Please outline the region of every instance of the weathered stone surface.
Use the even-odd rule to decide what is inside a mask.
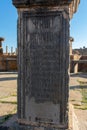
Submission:
[[[47,0],[13,0],[13,4],[17,5],[17,7],[20,7],[20,5],[23,6],[36,5],[52,5],[56,4],[58,5],[61,4],[59,5],[63,4],[61,5],[66,4],[67,4],[71,2],[71,0],[49,0],[51,1]]]
[[[77,10],[78,6],[80,2],[80,0],[13,0],[13,4],[18,8],[28,8],[34,6],[34,7],[37,6],[45,6],[43,7],[48,6],[50,7],[51,5],[52,7],[55,6],[64,6],[64,5],[68,6],[69,10],[69,15],[71,19],[73,15]]]
[[[3,53],[2,42],[3,40],[4,42],[4,38],[0,37],[0,55],[4,54]]]
[[[35,126],[21,125],[16,122],[13,124],[13,125],[8,128],[6,127],[2,127],[4,128],[0,127],[3,128],[1,130],[69,130],[67,129],[61,129],[63,128],[57,129],[59,128],[55,129],[57,128],[52,128],[49,126],[50,127],[45,127]],[[8,129],[6,129],[6,128],[7,128]]]
[[[18,23],[18,50],[19,54],[18,55],[19,66],[18,83],[18,123],[20,124],[20,128],[22,124],[23,125],[22,130],[29,130],[27,129],[34,130],[55,130],[53,129],[61,130],[59,129],[66,130],[68,127],[68,77],[69,55],[69,2],[72,2],[68,0],[67,1],[63,0],[62,1],[52,0],[48,1],[38,0],[33,1],[13,0],[13,4],[18,8],[18,16],[19,14]],[[62,4],[63,6],[60,5]],[[39,5],[41,6],[36,6]]]
[[[19,79],[18,81],[19,85],[18,90],[19,88],[18,95],[19,93],[18,109],[19,119],[25,119],[22,121],[26,122],[26,121],[30,124],[34,121],[36,126],[40,121],[41,125],[43,122],[45,127],[45,122],[54,124],[56,127],[60,124],[65,124],[64,128],[66,126],[67,126],[68,115],[67,111],[68,91],[68,78],[69,46],[68,42],[69,40],[69,18],[67,14],[68,13],[68,9],[64,8],[63,11],[59,11],[57,8],[56,11],[50,10],[45,10],[43,9],[40,13],[37,9],[33,11],[31,9],[28,13],[28,11],[24,11],[22,10],[19,15],[19,21],[18,25],[20,25],[18,34],[19,36],[19,42],[18,40],[19,46]]]
[[[60,17],[60,15],[57,11],[56,14],[48,13],[38,14],[34,15],[37,17],[33,17],[34,14],[31,14],[27,12],[24,15],[26,23],[25,23],[27,27],[27,37],[26,41],[27,45],[26,54],[26,63],[27,65],[30,64],[31,66],[30,68],[27,66],[27,72],[31,71],[31,75],[29,75],[31,78],[31,87],[29,88],[30,85],[26,87],[26,91],[28,92],[30,88],[31,90],[31,92],[29,96],[30,98],[34,97],[34,98],[37,103],[41,103],[47,101],[51,101],[55,103],[55,104],[59,102],[60,100],[60,99],[59,95],[56,94],[57,97],[55,99],[54,88],[56,93],[58,93],[59,89],[58,86],[60,86],[59,75],[61,73],[60,66],[59,61],[60,63],[60,55],[61,57],[60,50],[60,44],[61,32],[62,28],[61,26],[62,18],[62,14]],[[29,77],[26,78],[29,79]],[[29,80],[25,81],[28,82],[28,81]]]

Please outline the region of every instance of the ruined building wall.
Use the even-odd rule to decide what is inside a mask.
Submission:
[[[78,72],[87,72],[87,63],[79,63],[78,66]],[[87,55],[84,55],[80,57],[80,60],[87,60]]]
[[[0,71],[17,71],[17,56],[13,56],[5,55],[1,55],[0,58]]]

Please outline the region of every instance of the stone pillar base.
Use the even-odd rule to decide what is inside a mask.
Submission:
[[[12,126],[7,130],[69,130],[67,129],[57,129],[53,128],[41,127],[30,126],[26,125],[28,126],[24,125],[19,125],[18,123],[14,123],[13,126]]]

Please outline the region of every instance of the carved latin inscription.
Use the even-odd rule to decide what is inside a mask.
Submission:
[[[27,51],[26,49],[27,57],[27,73],[29,72],[31,73],[26,76],[30,76],[26,78],[29,79],[30,79],[30,83],[28,85],[26,90],[29,91],[30,91],[30,97],[34,97],[34,98],[37,103],[47,101],[53,101],[54,103],[58,103],[59,101],[58,93],[59,93],[60,80],[59,76],[61,75],[60,64],[60,39],[61,23],[61,19],[60,15],[55,16],[57,15],[52,16],[46,15],[48,16],[42,15],[40,18],[38,15],[35,17],[31,16],[27,17],[27,24],[26,22],[27,30]]]
[[[36,122],[52,122],[59,123],[60,121],[60,103],[61,99],[60,95],[61,87],[61,79],[60,81],[61,75],[61,54],[60,49],[61,45],[61,32],[62,28],[61,25],[62,17],[60,14],[54,15],[56,14],[49,14],[42,13],[41,15],[39,14],[30,14],[32,15],[24,13],[26,21],[25,25],[27,25],[24,28],[27,35],[26,38],[26,64],[26,83],[25,87],[26,99],[26,107],[27,114],[26,116],[28,120]]]

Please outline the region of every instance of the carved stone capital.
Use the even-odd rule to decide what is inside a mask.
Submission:
[[[13,0],[13,4],[18,8],[22,7],[35,6],[35,5],[38,6],[36,5],[41,6],[41,5],[45,6],[48,5],[46,6],[50,5],[54,5],[57,6],[58,5],[62,5],[71,3],[72,0]]]
[[[15,5],[16,8],[26,8],[33,7],[34,8],[36,6],[41,6],[39,7],[44,6],[65,6],[65,5],[69,6],[69,11],[70,17],[71,19],[73,15],[77,10],[78,6],[80,2],[80,0],[12,0],[14,5]]]
[[[72,18],[73,14],[77,11],[79,3],[80,3],[80,0],[71,0],[71,2],[69,6],[70,14],[70,18]]]

